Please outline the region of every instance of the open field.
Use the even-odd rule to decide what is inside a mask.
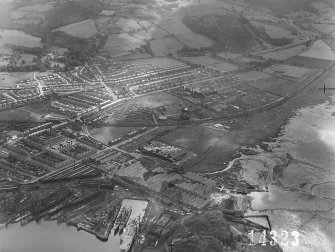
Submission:
[[[327,60],[334,60],[334,54],[330,47],[324,42],[321,40],[319,40],[315,42],[309,50],[301,54],[300,56],[313,58]]]
[[[241,80],[246,81],[253,81],[261,79],[263,79],[271,77],[270,75],[263,72],[252,71],[250,72],[238,73],[237,75]]]
[[[165,56],[169,53],[173,53],[183,48],[183,44],[173,38],[163,38],[161,39],[156,39],[150,42],[150,46],[155,56]]]
[[[131,60],[127,61],[127,63],[132,64],[140,64],[140,65],[144,64],[148,64],[156,67],[163,68],[167,68],[177,66],[181,66],[185,65],[185,64],[181,62],[170,58],[164,57],[147,57],[149,58],[135,60]]]
[[[301,45],[299,46],[293,47],[286,49],[278,51],[277,51],[261,54],[258,55],[261,56],[266,59],[272,59],[281,60],[285,60],[298,55],[299,54],[303,53],[306,47],[307,46]]]
[[[121,33],[123,34],[116,34],[109,36],[109,37],[104,47],[104,50],[110,53],[111,55],[116,56],[124,55],[129,53],[128,51],[136,48],[141,46],[143,43],[142,41],[131,36],[126,33]]]
[[[10,16],[15,23],[21,23],[22,21],[26,23],[33,23],[36,19],[37,23],[44,19],[45,15],[46,12],[52,10],[54,7],[54,3],[50,2],[47,3],[41,3],[33,5],[26,6],[10,11]]]
[[[302,81],[309,76],[312,72],[312,70],[311,69],[294,66],[279,64],[278,64],[265,69],[264,72],[268,73],[269,74],[276,75],[282,77],[291,79],[297,81]]]
[[[198,64],[204,66],[212,65],[215,64],[222,63],[222,60],[217,59],[210,56],[197,56],[195,57],[179,57],[180,59],[185,60],[194,64]]]
[[[142,29],[143,30],[138,30],[134,32],[128,32],[129,35],[135,38],[144,42],[145,41],[149,39],[149,38],[146,31]]]
[[[83,38],[89,38],[97,34],[97,29],[93,19],[88,19],[86,20],[68,25],[62,27],[54,30],[55,31],[61,31],[65,33],[74,37]]]
[[[142,29],[144,28],[140,25],[134,20],[126,18],[121,18],[115,23],[125,32],[130,32]]]
[[[148,37],[154,39],[159,39],[169,35],[167,32],[153,25],[149,28],[148,29]]]
[[[295,65],[303,67],[311,68],[315,68],[324,69],[331,65],[332,61],[328,60],[321,59],[315,58],[305,57],[301,56],[298,56],[291,58],[284,62],[286,63]]]
[[[284,96],[288,95],[294,91],[300,89],[298,88],[302,85],[295,82],[274,77],[270,77],[268,78],[264,78],[256,80],[250,80],[248,83],[249,85],[278,94]]]
[[[243,16],[240,16],[234,13],[229,13],[225,10],[219,13],[220,7],[216,6],[217,8],[208,12],[200,10],[200,9],[194,12],[189,12],[183,19],[184,24],[195,33],[203,35],[213,40],[218,51],[239,52],[245,52],[260,49],[264,49],[265,36]]]
[[[140,106],[150,108],[154,108],[170,104],[174,103],[177,104],[178,104],[183,101],[182,100],[174,96],[164,92],[154,94],[140,97],[134,99],[134,103],[138,104]]]
[[[193,34],[192,30],[191,30],[183,23],[181,19],[174,17],[172,18],[165,18],[158,23],[157,26],[162,29],[167,31],[169,33],[176,35]]]
[[[28,79],[32,79],[33,77],[33,73],[29,72],[10,72],[12,73],[4,72],[0,72],[0,87],[10,86],[14,86],[17,82]],[[44,76],[50,74],[49,70],[45,72],[37,72],[35,73],[36,77],[40,76]]]
[[[313,23],[312,26],[316,29],[322,32],[323,33],[328,34],[334,32],[335,32],[335,25],[331,24],[317,24]]]
[[[15,30],[6,30],[6,29],[0,31],[0,38],[1,36],[0,43],[0,53],[7,53],[11,51],[11,49],[5,46],[8,45],[12,45],[30,47],[42,47],[41,38],[32,36],[25,33],[21,31]]]
[[[109,140],[114,140],[123,136],[128,133],[136,130],[140,128],[136,127],[111,127],[107,126],[105,127],[98,127],[90,128],[89,131],[91,136],[99,141],[103,142],[103,143],[107,144]]]
[[[222,72],[229,72],[234,71],[238,69],[238,66],[237,65],[226,62],[221,62],[223,63],[219,63],[211,65],[210,67],[214,69],[217,69]]]
[[[41,119],[39,115],[32,113],[29,112],[22,109],[12,109],[14,110],[1,111],[0,114],[0,120],[3,121],[14,121],[33,122],[38,121]]]
[[[252,24],[256,26],[258,28],[264,28],[266,33],[272,38],[282,38],[284,37],[289,38],[294,40],[298,38],[294,35],[292,33],[290,30],[284,28],[274,24],[268,24],[257,22],[252,22]]]
[[[49,109],[50,109],[51,102],[49,101],[42,101],[37,103],[31,104],[22,108],[23,109],[26,111],[29,111],[35,114],[44,115],[46,115],[50,113]]]
[[[192,34],[186,34],[180,35],[178,36],[178,40],[179,40],[186,45],[191,48],[195,48],[208,47],[212,46],[214,43],[212,40],[203,35],[191,33]]]

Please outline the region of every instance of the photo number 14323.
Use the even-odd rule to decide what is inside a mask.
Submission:
[[[265,246],[267,245],[276,246],[277,244],[281,246],[291,246],[295,247],[299,245],[299,239],[300,235],[299,232],[295,231],[289,232],[283,229],[280,233],[274,230],[269,231],[265,230],[252,230],[247,233],[247,235],[250,241],[249,245],[253,246],[254,245],[259,245]]]

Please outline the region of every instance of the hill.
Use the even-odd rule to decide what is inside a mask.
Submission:
[[[217,50],[222,50],[232,52],[247,52],[264,48],[266,35],[261,33],[257,28],[250,24],[250,22],[242,16],[232,14],[218,15],[210,15],[198,16],[190,14],[184,17],[183,21],[193,32],[204,35],[216,42],[214,46]]]
[[[277,248],[270,246],[249,246],[247,251],[243,246],[236,245],[239,243],[245,243],[249,242],[242,234],[246,233],[248,227],[237,220],[236,222],[232,221],[233,217],[224,215],[221,211],[213,210],[215,211],[205,211],[200,214],[187,217],[182,221],[183,228],[179,227],[176,231],[176,225],[171,226],[171,230],[167,230],[169,227],[164,230],[162,238],[171,243],[171,233],[173,233],[173,237],[174,251],[179,252],[200,252],[205,251],[209,252],[226,251],[232,251],[241,252],[245,251],[254,252],[272,252],[277,251]],[[175,230],[175,233],[170,231]]]

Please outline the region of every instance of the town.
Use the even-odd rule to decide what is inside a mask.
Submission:
[[[4,237],[0,249],[18,251],[45,251],[200,252],[206,251],[297,252],[331,251],[335,246],[332,241],[334,212],[332,171],[333,142],[332,119],[335,114],[333,97],[335,60],[335,6],[327,0],[318,2],[303,0],[297,4],[291,1],[169,0],[144,1],[140,0],[68,0],[44,1],[0,0],[0,237]]]

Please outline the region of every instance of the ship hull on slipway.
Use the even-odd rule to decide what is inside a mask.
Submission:
[[[124,235],[122,243],[120,247],[120,252],[130,252],[134,244],[137,231],[137,222],[134,220],[132,220],[130,224],[127,227],[124,233]]]
[[[127,223],[129,219],[132,212],[132,209],[130,208],[128,208],[125,213],[121,219],[120,225],[119,228],[119,234],[122,234],[124,230],[123,230],[127,225]]]

